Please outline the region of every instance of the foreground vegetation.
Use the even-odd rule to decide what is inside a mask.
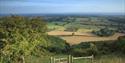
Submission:
[[[0,49],[1,61],[3,63],[11,63],[9,62],[16,63],[25,61],[25,57],[32,54],[37,55],[37,52],[40,52],[38,51],[43,49],[40,49],[40,46],[45,46],[46,48],[48,44],[47,44],[45,31],[46,29],[46,24],[38,18],[28,19],[24,17],[16,16],[11,16],[9,17],[5,17],[1,18],[0,25],[0,47],[1,45]],[[42,54],[44,52],[42,51],[38,54]]]
[[[57,50],[57,48],[59,53],[61,49],[62,51],[66,46],[66,42],[63,40],[57,37],[49,36],[46,34],[46,30],[47,30],[46,24],[42,19],[37,17],[38,18],[32,18],[17,16],[7,16],[9,17],[4,17],[0,18],[0,63],[24,63],[26,60],[27,62],[26,58],[34,56],[32,57],[39,57],[44,56],[42,57],[50,55],[52,53],[48,53],[54,51],[54,49]]]

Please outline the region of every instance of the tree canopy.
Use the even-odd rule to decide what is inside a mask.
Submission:
[[[46,36],[46,32],[45,34],[47,28],[46,25],[46,23],[39,18],[30,18],[30,19],[25,17],[17,16],[11,16],[7,17],[4,17],[0,19],[0,54],[2,57],[0,59],[2,63],[12,62],[16,62],[19,61],[17,62],[21,61],[16,59],[20,59],[22,55],[24,57],[28,55],[29,55],[35,51],[38,51],[38,46],[41,45],[45,47],[47,47],[47,44],[48,46],[46,39],[45,41]],[[6,60],[6,62],[3,61]]]

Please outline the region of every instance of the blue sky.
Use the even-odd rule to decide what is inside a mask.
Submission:
[[[125,13],[125,0],[0,0],[0,14],[21,14],[36,13],[46,13],[44,14],[49,13]]]

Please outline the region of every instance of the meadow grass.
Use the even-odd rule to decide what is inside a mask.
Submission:
[[[30,56],[26,58],[26,63],[50,63],[50,57],[49,56],[39,57],[34,56]]]

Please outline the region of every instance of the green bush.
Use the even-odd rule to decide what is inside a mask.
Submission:
[[[47,48],[50,52],[59,53],[64,53],[62,52],[67,51],[69,44],[66,43],[66,41],[58,37],[54,36],[48,36],[48,39],[50,44]]]
[[[41,45],[47,47],[47,43],[48,44],[46,40],[45,41],[46,32],[45,34],[46,30],[46,23],[39,18],[34,18],[30,19],[25,17],[17,16],[10,16],[8,17],[2,17],[0,23],[0,47],[1,45],[0,50],[0,56],[1,54],[0,61],[3,63],[15,63],[22,62],[22,59],[24,62],[23,58],[24,58],[34,52],[35,54],[38,49],[39,51],[38,46]],[[43,52],[42,50],[41,52]]]
[[[117,43],[116,43],[118,47],[118,49],[124,53],[125,55],[125,36],[121,36],[123,37],[119,37]]]
[[[72,48],[72,53],[70,53],[74,56],[82,56],[95,55],[98,53],[98,50],[95,44],[87,42],[82,42],[84,43],[81,43],[77,45],[73,45]]]
[[[107,28],[103,28],[103,29],[98,30],[100,31],[93,31],[93,33],[99,36],[109,36],[114,35],[114,31]]]

